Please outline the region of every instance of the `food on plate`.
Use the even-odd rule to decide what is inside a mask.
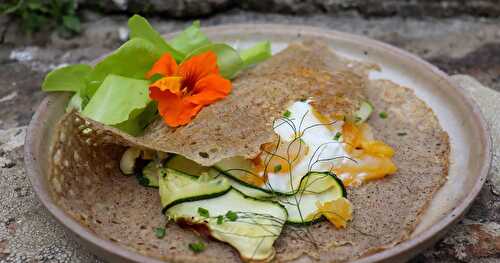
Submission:
[[[51,153],[50,179],[53,198],[68,213],[99,236],[143,255],[182,262],[210,261],[214,262],[292,260],[305,256],[318,261],[348,261],[392,246],[408,238],[433,194],[447,177],[449,147],[448,138],[431,110],[408,89],[390,81],[369,79],[369,71],[380,70],[377,65],[343,58],[322,41],[309,39],[290,44],[287,48],[271,56],[271,42],[262,42],[241,52],[224,43],[213,43],[201,30],[197,22],[170,41],[165,41],[142,17],[134,16],[129,20],[132,39],[94,66],[73,65],[50,72],[43,83],[44,91],[73,91],[66,113],[61,119],[55,133]]]

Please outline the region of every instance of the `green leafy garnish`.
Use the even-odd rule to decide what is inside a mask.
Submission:
[[[67,15],[62,17],[62,20],[64,28],[77,33],[81,31],[81,27],[80,20],[77,16],[71,15]]]
[[[386,112],[380,112],[379,115],[380,118],[385,119],[389,116],[388,115]]]
[[[337,132],[334,137],[334,140],[337,141],[339,140],[342,134],[340,133],[342,132]]]
[[[42,85],[42,91],[66,91],[75,92],[69,102],[67,110],[76,110],[88,117],[104,124],[110,125],[134,136],[140,135],[148,124],[157,116],[157,104],[149,99],[149,91],[148,86],[155,78],[145,80],[145,75],[162,55],[169,53],[178,63],[182,62],[195,55],[208,51],[214,52],[217,56],[217,63],[220,73],[224,78],[233,79],[242,70],[247,67],[260,62],[270,57],[271,53],[270,43],[266,41],[261,42],[239,53],[229,45],[221,43],[211,43],[207,36],[201,31],[199,20],[194,23],[168,42],[152,27],[146,19],[138,15],[133,15],[128,22],[131,39],[94,66],[79,64],[56,69],[47,75]],[[63,17],[61,21],[65,27],[76,32],[80,30],[79,20],[72,13]],[[284,117],[289,117],[291,112],[287,112]]]
[[[282,167],[281,164],[278,164],[274,166],[274,173],[276,173],[280,171],[281,171]]]
[[[243,69],[244,64],[240,56],[236,50],[226,44],[216,43],[218,44],[212,44],[196,49],[186,56],[185,61],[192,56],[208,51],[213,51],[217,56],[217,62],[219,69],[221,75],[226,78],[231,79],[235,77],[239,71]]]
[[[193,252],[197,253],[201,253],[200,252],[204,251],[205,247],[205,244],[203,242],[199,241],[200,242],[191,243],[190,242],[189,247]]]
[[[224,219],[222,215],[219,215],[217,218],[217,223],[218,225],[222,224]]]
[[[249,48],[244,50],[240,52],[240,55],[245,67],[253,65],[261,62],[271,57],[272,56],[271,51],[271,45],[269,41],[262,41]]]
[[[133,112],[129,115],[133,117],[131,117],[127,120],[123,122],[117,124],[113,126],[125,132],[134,136],[138,136],[143,132],[147,125],[153,121],[157,115],[157,103],[153,101],[149,103],[145,109],[140,109],[132,111]],[[138,114],[136,113],[141,112]]]
[[[68,112],[74,109],[79,112],[81,112],[83,108],[83,101],[79,93],[75,93],[71,98],[69,102],[68,103],[66,110]]]
[[[398,132],[397,135],[400,136],[405,136],[408,134],[405,132]]]
[[[198,213],[200,216],[208,218],[209,216],[209,211],[207,209],[200,207],[198,209]]]
[[[230,210],[230,211],[227,212],[225,216],[228,220],[232,221],[236,221],[238,218],[238,217],[237,213],[234,212]]]
[[[154,232],[156,237],[160,239],[164,238],[166,234],[166,229],[161,227],[156,227],[155,229],[154,227]]]
[[[92,119],[108,125],[113,125],[121,123],[139,115],[150,102],[148,91],[148,81],[128,78],[111,74],[106,77],[104,81],[83,111],[83,115]]]
[[[42,87],[42,91],[69,91],[78,92],[86,88],[86,77],[91,73],[92,69],[89,65],[81,64],[76,64],[56,69],[47,74],[43,82]]]
[[[291,112],[288,110],[286,110],[283,114],[283,115],[285,118],[289,118],[291,116]]]
[[[80,32],[80,21],[76,13],[77,5],[76,0],[52,0],[48,1],[34,0],[10,0],[12,1],[5,0],[0,2],[0,15],[5,16],[10,16],[20,22],[21,28],[27,33],[32,33],[43,29],[47,29],[51,30],[56,29],[61,37],[69,37]]]
[[[146,40],[153,44],[162,54],[167,52],[171,54],[173,58],[177,61],[181,61],[183,59],[184,55],[174,48],[167,43],[164,39],[149,23],[143,16],[135,15],[130,18],[128,22],[128,26],[130,31],[130,38],[133,39],[137,38]]]
[[[125,77],[137,79],[144,79],[146,74],[151,68],[154,63],[159,59],[163,52],[149,41],[141,38],[135,38],[128,41],[117,50],[96,65],[89,76],[89,84],[86,90],[82,95],[90,98],[108,75],[113,74]],[[102,104],[104,108],[106,104]]]
[[[171,46],[184,55],[184,56],[197,49],[210,44],[208,37],[200,30],[200,21],[194,21],[192,25],[179,34],[173,39],[169,43]]]

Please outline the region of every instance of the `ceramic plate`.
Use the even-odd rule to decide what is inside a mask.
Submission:
[[[271,40],[274,53],[286,47],[288,43],[306,38],[320,39],[326,41],[335,51],[348,58],[376,63],[381,66],[382,71],[372,73],[369,77],[388,79],[414,90],[417,96],[433,109],[443,129],[449,134],[451,147],[450,166],[447,183],[437,192],[410,239],[384,251],[360,259],[355,262],[392,262],[405,261],[438,240],[449,226],[458,220],[466,211],[480,190],[486,178],[491,158],[491,144],[486,124],[478,108],[465,92],[451,82],[446,74],[415,56],[389,45],[363,37],[339,32],[309,27],[274,25],[240,25],[222,26],[203,28],[212,40],[231,43],[235,48],[244,48],[262,40]],[[27,173],[38,197],[55,218],[72,231],[81,242],[95,253],[109,261],[156,262],[160,261],[142,256],[109,241],[100,238],[75,221],[55,204],[49,196],[47,179],[48,152],[54,125],[62,115],[69,96],[65,94],[51,94],[41,103],[30,124],[25,145],[25,158]]]

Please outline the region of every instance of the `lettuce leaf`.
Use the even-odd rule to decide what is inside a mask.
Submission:
[[[149,81],[129,78],[116,75],[110,74],[105,79],[101,86],[100,86],[83,111],[83,115],[101,123],[109,125],[115,125],[126,121],[134,115],[139,115],[151,101],[149,97],[149,88],[148,90]]]
[[[146,40],[152,43],[155,47],[159,49],[162,54],[167,52],[171,54],[177,61],[181,61],[185,55],[179,52],[175,46],[173,47],[168,44],[164,39],[149,23],[144,17],[137,15],[133,15],[128,21],[128,25],[130,32],[130,39],[138,38]],[[193,34],[189,34],[190,37]]]
[[[184,31],[180,33],[173,39],[169,43],[172,47],[185,55],[201,47],[206,46],[210,44],[208,37],[200,30],[200,21],[194,21],[192,25],[184,30]]]
[[[69,101],[67,106],[66,108],[66,112],[68,112],[72,110],[72,109],[76,109],[79,112],[81,112],[83,107],[83,101],[79,93],[79,92],[73,95]]]
[[[146,72],[150,70],[153,64],[159,59],[162,54],[161,50],[157,48],[149,41],[139,38],[135,38],[128,41],[117,50],[97,64],[89,75],[89,84],[86,90],[82,93],[82,97],[89,99],[93,96],[97,89],[108,75],[112,74],[135,79],[144,79]]]
[[[231,79],[235,77],[239,71],[243,69],[244,64],[237,51],[229,45],[220,43],[216,43],[201,47],[193,51],[188,55],[186,56],[185,60],[192,56],[208,51],[213,51],[217,56],[217,63],[219,67],[220,74],[227,79]]]
[[[134,15],[128,21],[131,39],[101,61],[93,68],[87,65],[80,64],[59,68],[47,74],[42,85],[42,91],[68,91],[75,92],[70,101],[67,110],[74,109],[81,110],[83,115],[105,124],[110,125],[136,136],[143,132],[144,128],[157,116],[157,104],[150,100],[148,86],[151,80],[145,80],[145,74],[164,53],[170,53],[179,63],[193,56],[210,50],[217,54],[217,63],[222,76],[229,79],[234,78],[242,69],[263,61],[271,56],[270,42],[266,41],[261,42],[239,53],[229,45],[221,43],[212,43],[200,29],[200,22],[196,21],[168,43],[142,16]]]
[[[47,92],[52,91],[67,91],[78,92],[85,89],[87,85],[86,78],[92,70],[91,66],[83,64],[76,64],[56,69],[47,74],[43,82],[42,86],[42,90]]]
[[[131,135],[136,136],[141,135],[146,127],[150,123],[154,120],[157,115],[157,104],[153,101],[148,104],[148,105],[140,114],[136,114],[137,110],[131,113],[131,115],[136,117],[131,117],[127,120],[121,123],[114,125],[113,126]]]
[[[261,62],[271,57],[272,56],[271,51],[271,45],[269,41],[262,41],[249,48],[245,49],[240,52],[240,56],[244,64],[244,68]]]

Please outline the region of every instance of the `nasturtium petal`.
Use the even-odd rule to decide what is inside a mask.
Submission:
[[[128,41],[110,55],[105,58],[94,67],[88,78],[89,80],[89,84],[82,96],[89,98],[91,98],[97,89],[108,75],[112,74],[135,79],[144,79],[146,73],[150,70],[152,66],[162,55],[162,51],[159,49],[149,41],[141,38],[135,38]]]
[[[115,125],[126,121],[140,114],[151,101],[149,97],[149,92],[148,87],[149,81],[129,78],[111,74],[107,76],[102,84],[86,106],[83,111],[83,115],[99,122],[109,125]]]
[[[91,66],[83,64],[76,64],[56,69],[47,74],[43,82],[42,87],[42,91],[67,91],[78,92],[86,88],[86,78],[92,70]]]
[[[180,33],[168,43],[175,49],[179,51],[185,55],[199,48],[211,44],[208,38],[200,29],[200,21],[194,21],[193,24]]]
[[[184,55],[166,42],[162,36],[154,29],[144,17],[137,15],[133,15],[128,21],[128,25],[130,32],[130,39],[138,38],[146,40],[150,42],[154,45],[163,53],[170,53],[177,61],[181,61],[183,59]]]
[[[220,74],[227,79],[231,79],[235,77],[238,73],[245,66],[237,51],[229,45],[220,43],[215,43],[217,44],[212,44],[196,49],[186,56],[185,60],[186,60],[195,55],[200,54],[207,51],[213,51],[217,56],[217,66],[218,64]]]
[[[245,66],[246,67],[259,63],[271,57],[272,56],[271,49],[271,45],[269,41],[262,41],[247,49],[240,51],[240,56]]]

